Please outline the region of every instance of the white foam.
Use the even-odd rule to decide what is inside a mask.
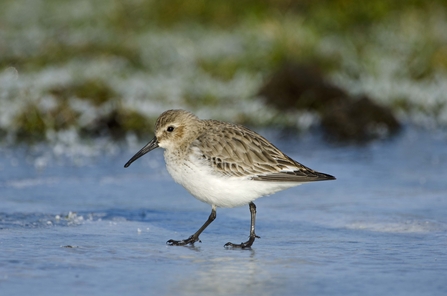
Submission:
[[[425,233],[435,231],[442,229],[442,226],[437,223],[432,222],[428,221],[412,220],[406,220],[408,221],[396,222],[390,222],[382,221],[384,222],[374,221],[359,221],[353,222],[346,224],[346,228],[351,229],[361,230],[365,230],[377,232],[398,233]]]

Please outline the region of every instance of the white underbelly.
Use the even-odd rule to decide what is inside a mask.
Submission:
[[[198,163],[194,163],[190,161],[186,161],[183,165],[175,164],[167,158],[166,163],[168,171],[176,182],[180,184],[184,187],[196,198],[201,201],[216,207],[235,207],[245,205],[254,200],[260,197],[272,194],[281,190],[300,185],[300,183],[284,182],[271,182],[255,181],[239,177],[231,177],[214,174],[212,168]]]

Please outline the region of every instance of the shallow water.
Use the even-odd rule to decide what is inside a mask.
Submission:
[[[124,170],[123,165],[143,143],[126,148],[119,147],[89,156],[55,155],[51,151],[54,147],[0,148],[0,288],[3,295],[79,295],[83,294],[102,295],[141,294],[182,295],[212,294],[217,295],[360,295],[447,295],[447,138],[445,133],[421,131],[408,128],[396,138],[359,147],[330,145],[309,134],[297,139],[282,139],[271,132],[265,135],[290,156],[308,166],[337,177],[336,181],[307,184],[257,200],[257,239],[252,250],[228,250],[222,247],[228,240],[237,243],[247,238],[250,220],[248,208],[218,209],[217,218],[201,235],[202,242],[193,247],[171,247],[165,245],[166,240],[187,238],[208,218],[210,207],[194,199],[181,187],[173,182],[165,169],[161,150],[152,152]]]

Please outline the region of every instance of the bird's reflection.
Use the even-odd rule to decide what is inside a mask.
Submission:
[[[255,250],[252,249],[248,250],[223,250],[221,256],[213,257],[217,254],[209,254],[199,257],[194,258],[192,264],[197,265],[197,269],[191,272],[178,280],[172,287],[172,293],[192,294],[231,295],[255,294],[268,295],[269,287],[279,287],[278,279],[273,279],[265,263],[258,260]],[[202,255],[206,252],[201,252],[200,247],[191,247],[190,250]]]

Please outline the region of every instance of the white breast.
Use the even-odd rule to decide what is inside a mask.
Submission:
[[[299,185],[301,183],[289,182],[271,182],[255,181],[241,177],[231,177],[220,175],[210,166],[204,161],[200,160],[192,154],[186,159],[180,159],[165,151],[165,159],[168,171],[176,182],[180,184],[184,187],[196,198],[201,201],[217,207],[235,207],[245,205],[259,197],[269,195],[282,190]]]

